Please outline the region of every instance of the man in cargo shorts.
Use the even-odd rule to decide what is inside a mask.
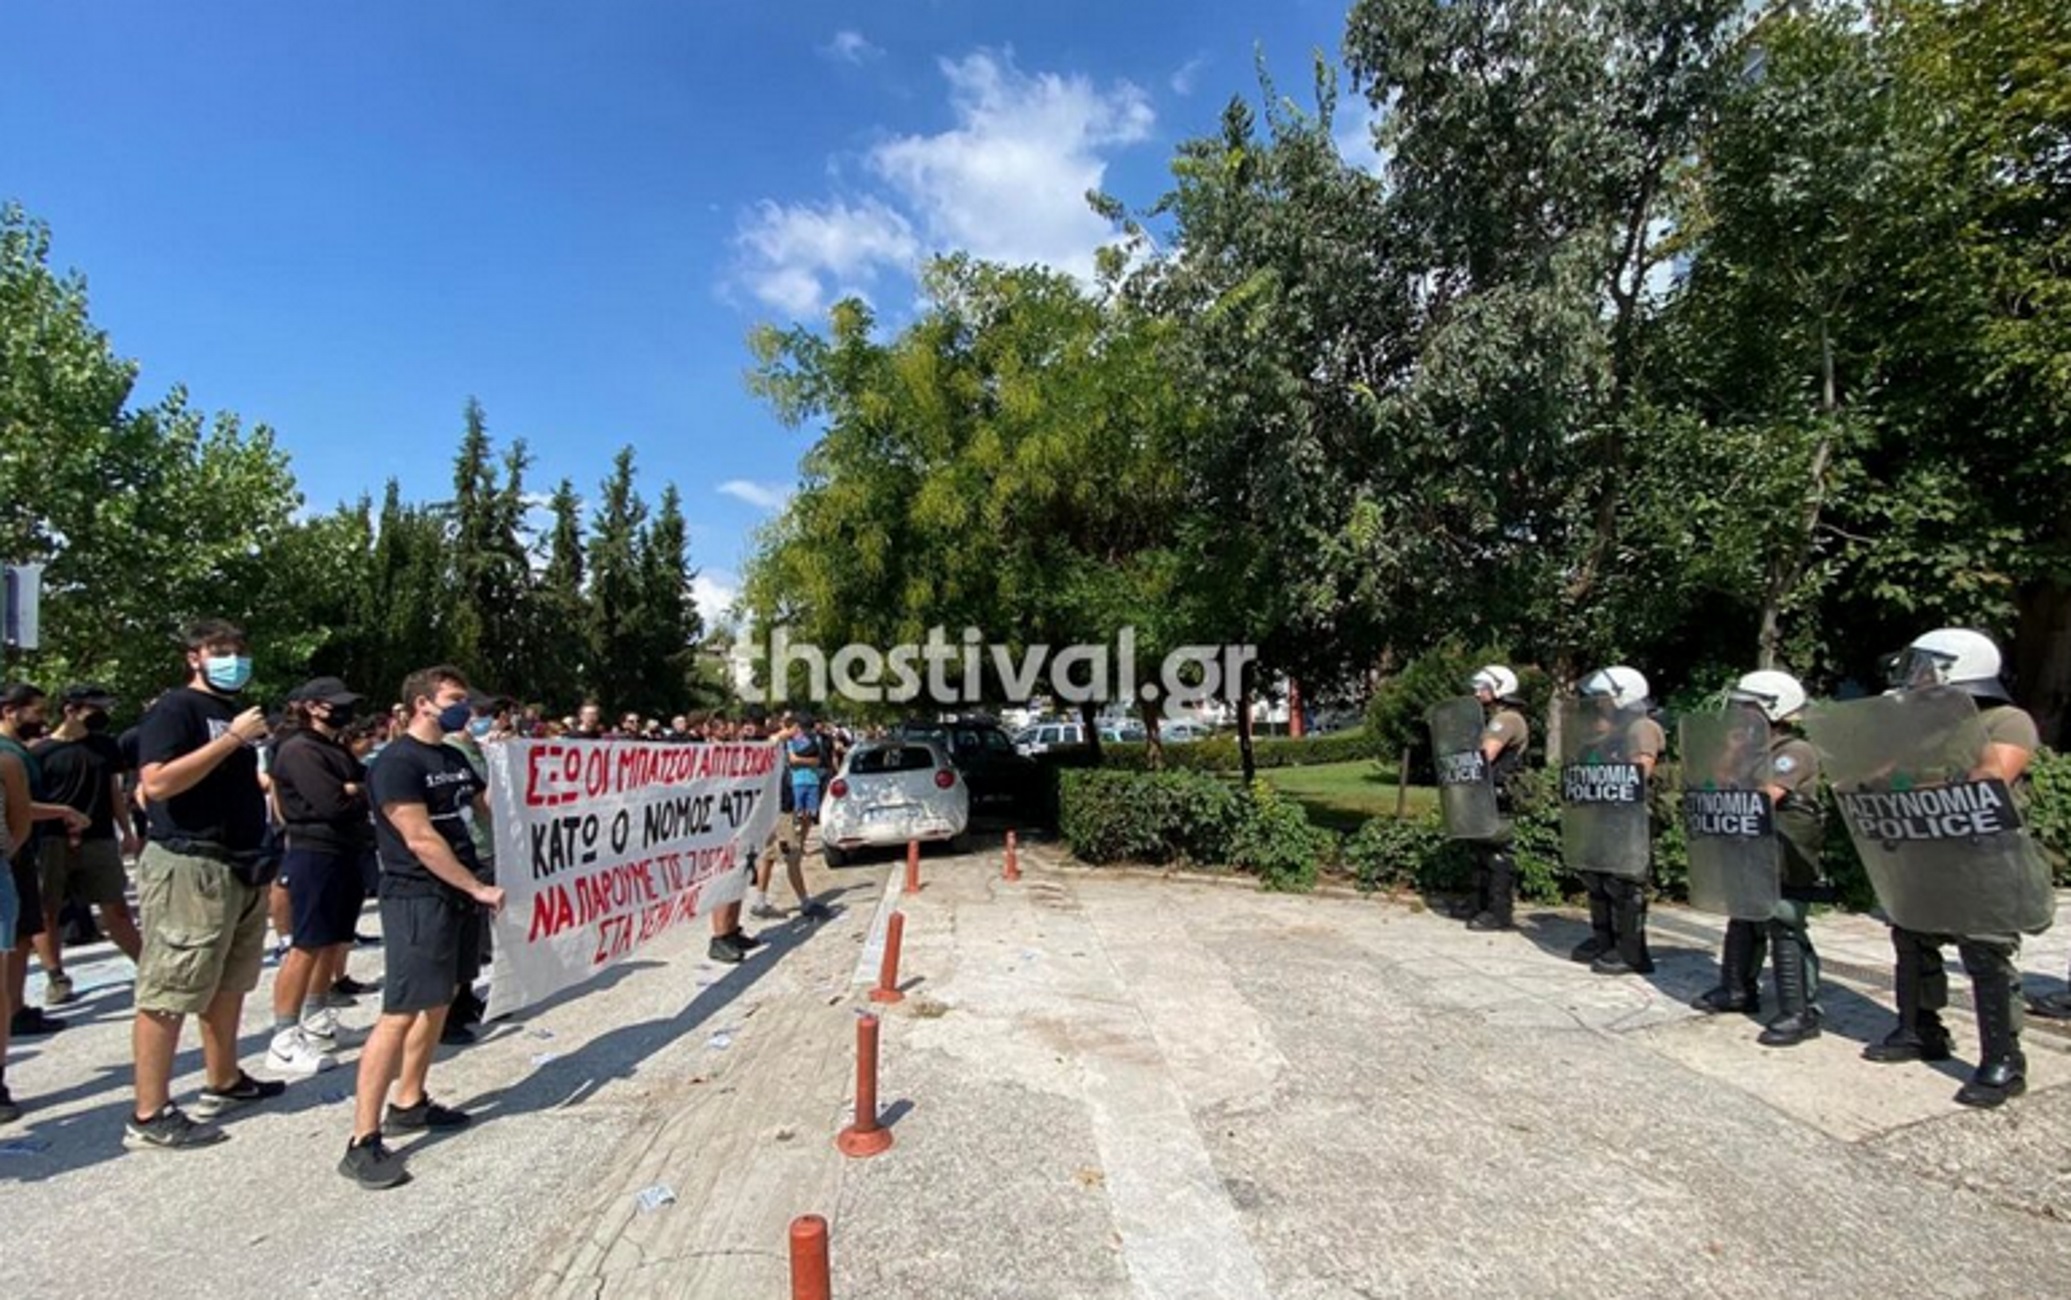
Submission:
[[[140,956],[141,940],[126,901],[127,876],[123,862],[139,848],[122,788],[122,752],[108,732],[108,713],[115,701],[111,693],[96,685],[73,685],[60,696],[62,722],[36,754],[41,761],[47,798],[81,813],[88,821],[83,830],[48,833],[40,843],[41,888],[46,933],[59,934],[59,909],[71,898],[95,906],[110,938],[134,963]],[[61,945],[55,944],[46,970],[47,1004],[55,1006],[74,1000],[73,982],[63,969]]]
[[[227,1136],[212,1124],[191,1120],[170,1100],[170,1080],[186,1016],[200,1016],[207,1081],[195,1108],[203,1120],[282,1094],[284,1083],[255,1080],[237,1064],[238,1033],[244,999],[258,981],[267,917],[262,843],[266,832],[266,807],[257,779],[256,746],[269,732],[263,711],[237,699],[252,674],[243,629],[212,618],[190,625],[184,637],[189,683],[162,696],[142,724],[139,747],[140,787],[150,803],[150,843],[137,866],[144,928],[135,994],[134,1050],[136,1099],[123,1142],[133,1150],[180,1150],[212,1144]]]

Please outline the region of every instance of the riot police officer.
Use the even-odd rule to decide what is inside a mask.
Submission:
[[[1621,664],[1589,674],[1563,708],[1561,791],[1564,859],[1583,879],[1590,901],[1592,935],[1573,950],[1570,957],[1600,974],[1647,974],[1654,969],[1645,934],[1652,833],[1647,791],[1666,740],[1661,727],[1651,716],[1650,686],[1641,672]]]
[[[1521,711],[1518,676],[1505,665],[1485,665],[1468,682],[1474,697],[1447,700],[1428,712],[1442,807],[1450,836],[1467,844],[1475,855],[1475,897],[1466,912],[1469,930],[1489,931],[1513,928],[1516,869],[1510,849],[1514,781],[1523,768],[1530,730]]]
[[[2047,867],[2019,819],[2028,787],[2027,767],[2040,740],[2032,717],[2012,704],[2001,679],[2001,653],[1991,640],[1975,630],[1946,628],[1920,636],[1900,655],[1887,696],[1817,709],[1807,721],[1892,928],[1898,1026],[1862,1056],[1879,1063],[1944,1060],[1952,1055],[1951,1037],[1940,1017],[1948,992],[1942,948],[1954,942],[1970,977],[1981,1042],[1978,1067],[1954,1098],[1961,1104],[1992,1108],[2025,1091],[2025,1059],[2020,1047],[2021,1005],[2017,960],[2022,933],[2040,933],[2052,921],[2054,906]]]
[[[1760,1007],[1758,983],[1765,946],[1773,951],[1777,1013],[1757,1038],[1763,1046],[1791,1046],[1819,1036],[1818,963],[1807,926],[1811,903],[1829,898],[1819,867],[1824,818],[1818,795],[1817,751],[1794,729],[1808,699],[1802,684],[1790,674],[1767,669],[1742,676],[1728,696],[1733,705],[1756,710],[1767,725],[1761,757],[1752,767],[1761,798],[1752,805],[1770,825],[1744,828],[1774,847],[1749,858],[1753,870],[1774,875],[1741,892],[1725,935],[1719,986],[1693,1000],[1692,1007],[1710,1014],[1733,1012],[1758,1015]],[[1691,826],[1693,904],[1699,900],[1699,847],[1707,843],[1703,826]],[[1686,785],[1696,786],[1699,760],[1685,741]],[[1686,793],[1686,815],[1696,815],[1691,804],[1723,796],[1693,790]],[[1711,843],[1732,842],[1722,836],[1712,836]]]

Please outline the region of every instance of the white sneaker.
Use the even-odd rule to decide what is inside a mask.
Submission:
[[[312,1014],[306,1014],[300,1024],[301,1031],[307,1038],[318,1041],[319,1045],[327,1050],[335,1050],[339,1028],[339,1021],[335,1010],[325,1007]]]
[[[753,905],[750,909],[750,915],[757,919],[781,919],[786,914],[780,909],[767,902],[761,902]]]
[[[266,1060],[267,1069],[277,1074],[303,1077],[312,1076],[337,1066],[336,1058],[297,1028],[292,1027],[279,1030],[274,1036]]]

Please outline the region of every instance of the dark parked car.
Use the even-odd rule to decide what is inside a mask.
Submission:
[[[896,737],[931,740],[945,748],[969,785],[972,816],[1039,816],[1044,806],[1045,774],[1035,762],[1017,752],[1010,736],[994,719],[981,716],[963,716],[948,720],[913,719],[893,729]]]

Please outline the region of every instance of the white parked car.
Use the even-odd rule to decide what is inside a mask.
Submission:
[[[1196,742],[1207,738],[1213,734],[1211,729],[1200,723],[1184,720],[1162,722],[1159,729],[1160,739],[1166,744],[1183,744]]]
[[[825,860],[830,867],[841,867],[855,851],[866,848],[902,846],[911,840],[948,841],[955,852],[968,851],[969,787],[941,746],[927,739],[866,741],[852,748],[823,794],[819,830]]]
[[[1016,749],[1026,756],[1034,757],[1058,746],[1084,745],[1085,741],[1083,724],[1049,722],[1031,726],[1015,736]]]

